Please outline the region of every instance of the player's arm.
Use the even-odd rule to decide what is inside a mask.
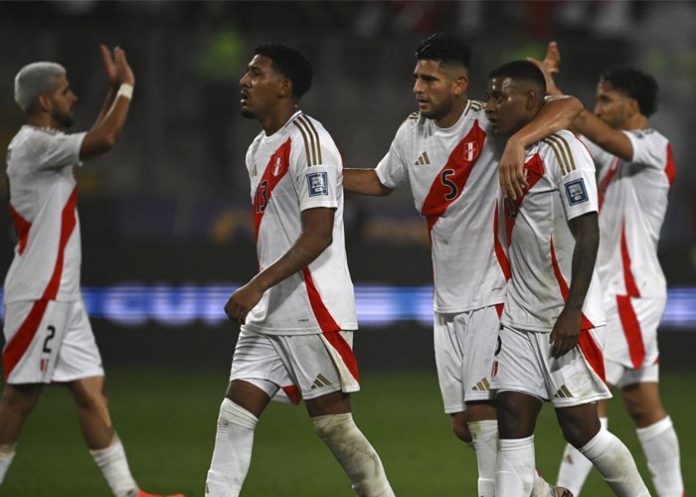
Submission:
[[[299,237],[285,254],[233,293],[225,306],[225,312],[231,320],[243,322],[246,316],[259,301],[266,290],[301,270],[312,262],[327,248],[331,245],[333,229],[335,209],[331,208],[312,208],[302,211],[302,231]]]
[[[632,160],[634,151],[630,139],[621,131],[613,128],[584,108],[572,122],[572,126],[568,128],[576,134],[583,135],[606,151],[625,160]],[[553,96],[561,96],[565,94],[556,86],[554,75],[559,72],[561,57],[557,42],[550,42],[547,48],[547,52],[543,62],[533,58],[526,59],[537,65],[544,75],[547,88],[547,94]]]
[[[382,184],[375,170],[374,169],[343,168],[343,186],[344,190],[354,193],[371,196],[385,196],[390,194],[395,190]]]
[[[506,195],[514,199],[523,194],[523,188],[528,186],[524,178],[523,171],[525,159],[525,151],[526,147],[562,129],[567,129],[583,108],[582,103],[576,98],[569,95],[548,100],[544,105],[534,119],[509,138],[499,162],[499,167],[501,191]]]
[[[113,146],[125,123],[129,110],[131,98],[130,92],[135,83],[135,78],[126,58],[125,52],[118,47],[114,49],[113,60],[107,48],[100,45],[105,72],[112,86],[109,91],[103,107],[92,129],[86,134],[80,149],[80,158],[83,159],[106,152]],[[120,90],[113,90],[117,83]]]
[[[568,224],[576,242],[572,260],[572,269],[571,282],[567,301],[552,330],[550,340],[552,344],[552,356],[558,358],[565,354],[578,344],[579,336],[581,328],[583,304],[592,279],[599,243],[599,229],[597,212],[590,212],[569,220]]]

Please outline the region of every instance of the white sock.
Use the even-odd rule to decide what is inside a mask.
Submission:
[[[394,493],[389,483],[380,459],[377,453],[355,424],[350,413],[326,415],[312,418],[315,430],[323,442],[327,445],[346,473],[352,484],[352,488],[358,497],[394,497]]]
[[[526,438],[518,439],[499,439],[498,464],[496,478],[496,494],[505,497],[529,497],[534,486],[535,464],[534,435]]]
[[[207,474],[205,493],[206,497],[238,497],[249,469],[251,458],[255,428],[258,422],[258,418],[248,411],[225,397],[221,405],[217,426],[215,446],[210,468]]]
[[[636,431],[646,458],[654,486],[659,497],[683,497],[684,491],[680,462],[680,450],[677,436],[670,417],[667,417],[645,428],[638,428]]]
[[[567,488],[573,493],[575,497],[579,497],[582,488],[586,480],[593,465],[581,452],[570,444],[566,444],[559,470],[556,485]],[[608,430],[608,418],[604,417],[600,417],[601,429]]]
[[[123,445],[115,434],[111,445],[105,449],[93,450],[89,451],[101,471],[115,497],[137,497],[139,491],[138,487],[131,474],[126,457]]]
[[[476,453],[478,472],[478,497],[495,497],[495,482],[497,466],[498,434],[497,420],[481,420],[467,423],[470,432],[472,437],[474,449]]]
[[[606,430],[601,430],[584,446],[580,450],[594,465],[617,496],[622,497],[650,497],[649,492],[638,471],[634,460],[627,448],[618,438]]]
[[[4,480],[5,475],[11,463],[15,456],[16,450],[16,444],[8,444],[6,445],[0,445],[0,485]]]

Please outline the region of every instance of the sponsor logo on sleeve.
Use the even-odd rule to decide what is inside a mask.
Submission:
[[[310,197],[321,196],[329,196],[328,187],[328,177],[326,172],[314,172],[306,175],[308,184],[308,191]]]
[[[568,199],[569,205],[574,205],[582,203],[588,201],[589,199],[585,185],[584,180],[581,178],[565,184],[565,188]]]

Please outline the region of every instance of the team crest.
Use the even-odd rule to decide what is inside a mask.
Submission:
[[[277,157],[272,171],[273,176],[278,176],[280,173],[282,169],[282,161],[280,157]]]
[[[470,162],[476,157],[477,153],[477,144],[473,141],[465,143],[463,153],[463,157],[465,161]]]

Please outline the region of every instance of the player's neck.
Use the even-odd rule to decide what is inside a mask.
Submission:
[[[48,114],[33,114],[26,117],[25,122],[28,125],[38,128],[45,128],[63,131],[63,127]]]
[[[279,105],[274,108],[266,115],[259,118],[262,128],[267,136],[272,135],[285,125],[288,121],[299,109],[293,101],[291,104],[283,105]]]
[[[446,115],[439,119],[434,120],[435,124],[440,128],[446,129],[451,127],[457,123],[466,109],[468,102],[468,97],[463,97],[463,98],[456,100],[451,110]]]
[[[632,130],[644,129],[648,128],[649,124],[648,118],[642,114],[635,114],[628,118],[627,118],[622,129],[629,131]]]

